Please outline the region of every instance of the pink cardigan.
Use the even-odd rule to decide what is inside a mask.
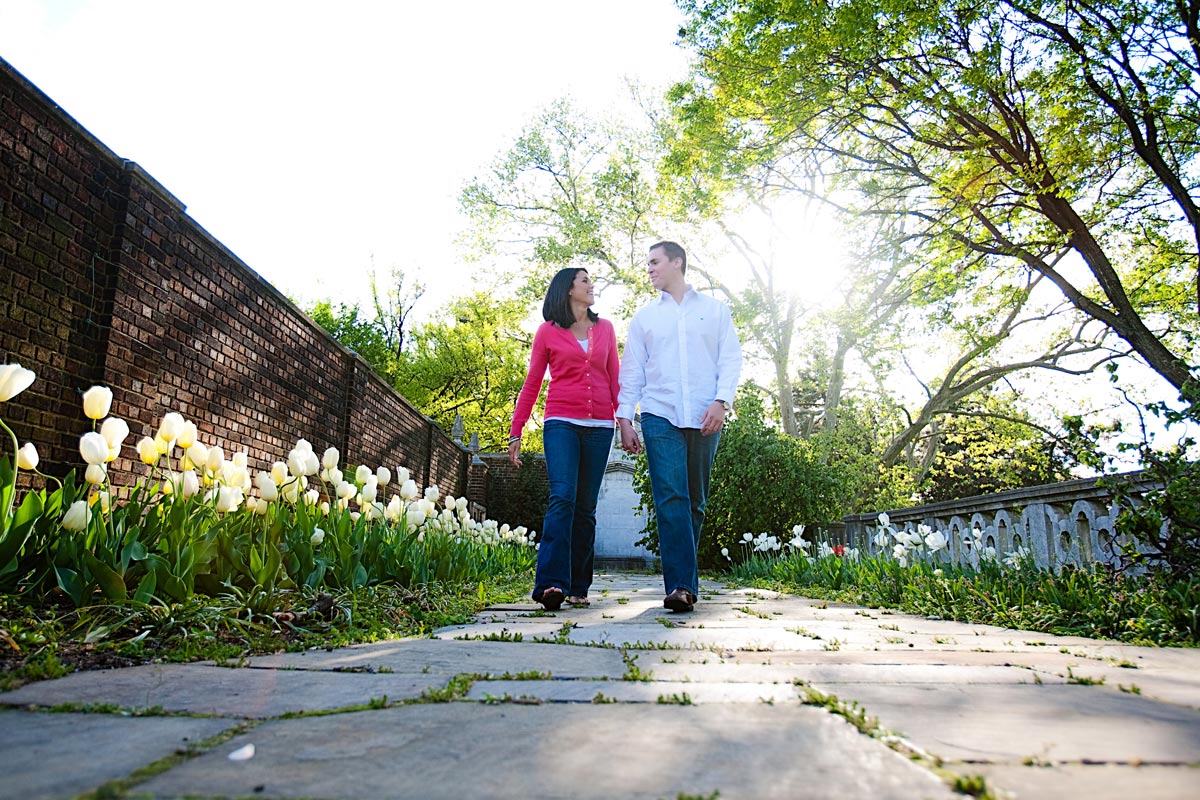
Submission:
[[[545,411],[545,416],[582,419],[613,420],[618,400],[619,388],[619,361],[614,327],[607,319],[599,319],[588,331],[588,349],[586,354],[569,329],[561,328],[551,321],[544,322],[536,332],[532,347],[529,370],[516,405],[510,435],[520,436],[540,392],[547,365],[551,376]]]

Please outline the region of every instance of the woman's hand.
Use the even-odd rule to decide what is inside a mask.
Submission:
[[[510,441],[507,454],[509,460],[514,466],[519,467],[523,466],[519,455],[520,454],[521,444],[519,439]]]
[[[627,420],[618,418],[618,423],[620,431],[621,445],[625,451],[635,455],[641,452],[642,446],[631,422]]]

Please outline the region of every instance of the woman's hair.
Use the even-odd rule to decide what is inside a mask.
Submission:
[[[562,328],[569,328],[575,321],[570,302],[569,293],[579,272],[588,272],[582,267],[569,267],[560,270],[550,282],[543,305],[543,316],[546,321],[552,321]],[[594,322],[598,320],[598,316],[589,307],[587,314],[589,319]]]

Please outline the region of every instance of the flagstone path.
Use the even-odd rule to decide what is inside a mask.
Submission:
[[[947,798],[981,777],[995,797],[1200,798],[1200,650],[1156,649],[936,620],[706,583],[695,613],[677,616],[661,608],[662,586],[657,575],[604,574],[593,588],[592,607],[546,614],[533,605],[494,606],[469,625],[442,629],[435,637],[252,658],[237,666],[163,664],[74,674],[0,694],[0,798],[70,798],[106,785],[106,795],[159,798],[483,798],[676,800],[680,798]]]

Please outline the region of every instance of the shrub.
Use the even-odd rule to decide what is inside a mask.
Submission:
[[[698,559],[701,566],[711,568],[726,563],[721,548],[735,549],[744,532],[791,530],[797,523],[809,526],[839,518],[845,513],[842,503],[848,479],[841,467],[822,464],[819,455],[809,443],[767,425],[762,400],[747,391],[739,396],[736,414],[724,430],[714,465]],[[643,510],[653,510],[653,504],[645,458],[641,456],[637,463],[633,482]],[[646,535],[638,542],[658,553],[657,525],[653,513],[647,513]]]

